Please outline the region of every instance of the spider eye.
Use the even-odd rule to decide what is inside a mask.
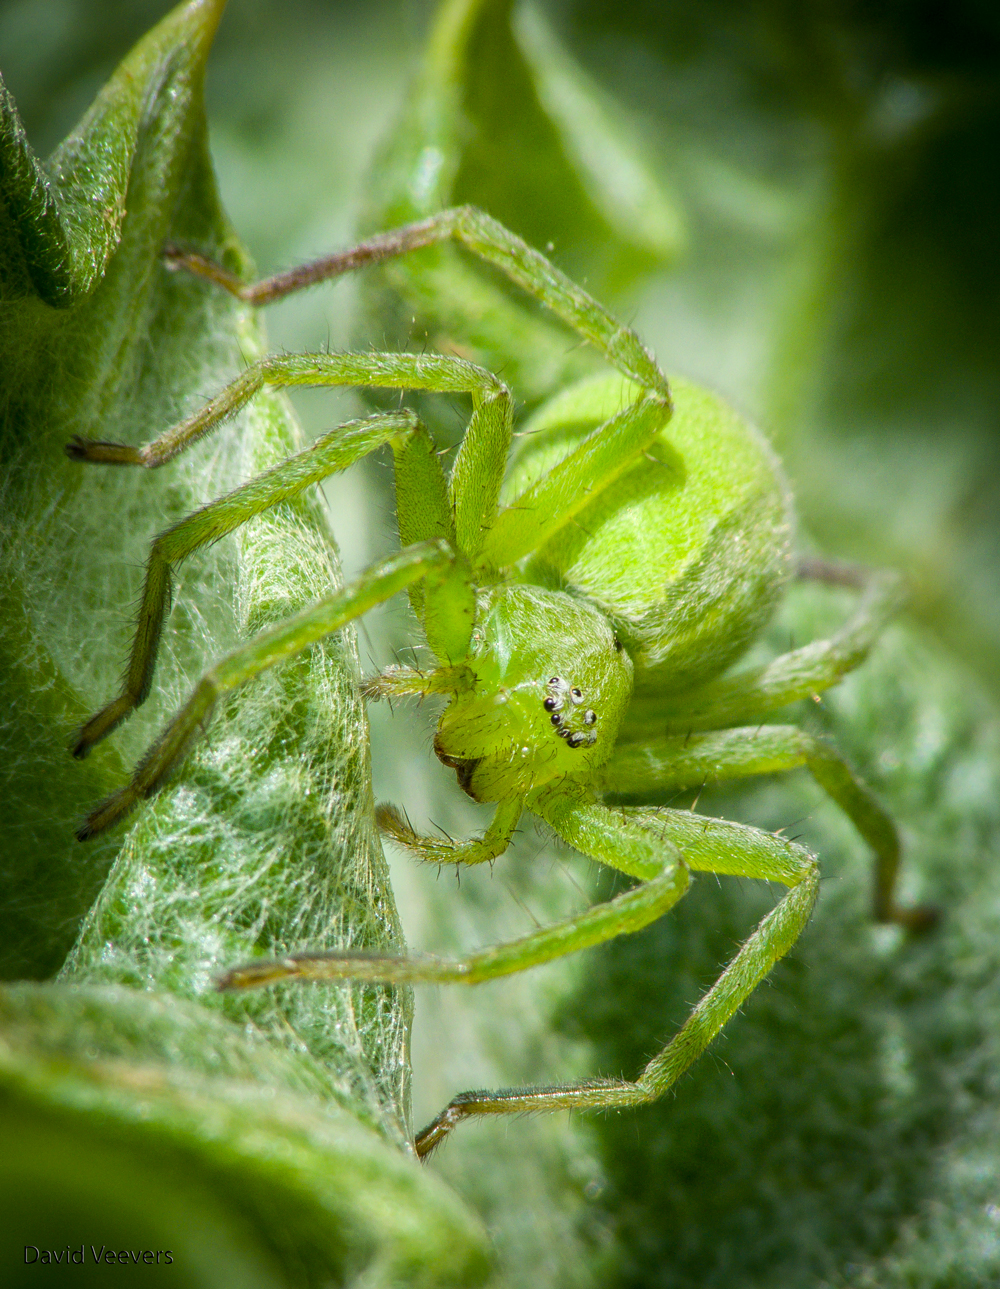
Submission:
[[[559,704],[555,697],[550,696],[543,701],[543,706],[546,710],[551,712],[557,708]]]
[[[613,642],[614,648],[616,652],[621,652],[623,648],[622,643],[619,638],[615,634]]]

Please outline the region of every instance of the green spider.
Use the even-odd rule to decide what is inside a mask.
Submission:
[[[806,849],[778,835],[680,810],[607,806],[605,798],[635,798],[806,765],[875,851],[874,917],[913,928],[928,925],[929,910],[900,908],[892,898],[900,851],[895,825],[832,747],[792,726],[762,724],[769,712],[832,685],[861,662],[901,597],[897,577],[792,560],[792,505],[780,468],[765,440],[712,395],[677,379],[671,387],[642,342],[540,254],[482,212],[465,206],[373,238],[346,252],[250,286],[198,255],[170,249],[168,259],[259,305],[338,274],[452,238],[496,267],[597,348],[616,373],[586,380],[552,397],[532,418],[510,467],[514,406],[510,391],[494,374],[458,357],[388,353],[270,356],[252,365],[201,411],[141,448],[76,438],[66,449],[75,460],[160,466],[239,410],[265,386],[353,386],[472,394],[473,415],[447,479],[430,435],[411,411],[377,415],[340,426],[294,457],[170,528],[154,541],[124,691],[84,726],[74,750],[81,757],[146,698],[168,602],[171,564],[388,442],[394,455],[400,552],[376,563],[347,587],[245,643],[213,666],[140,764],[131,782],[96,809],[78,832],[82,840],[110,826],[161,785],[219,697],[405,589],[437,665],[426,671],[394,666],[365,684],[367,698],[439,694],[449,699],[436,729],[434,749],[472,799],[497,805],[485,835],[461,843],[420,836],[388,805],[377,810],[381,830],[424,860],[457,864],[491,861],[505,851],[524,810],[539,816],[567,844],[638,881],[612,901],[520,938],[455,960],[365,952],[303,953],[235,968],[220,985],[242,989],[292,977],[398,983],[474,983],[518,971],[648,925],[681,899],[693,870],[775,880],[789,888],[672,1038],[633,1082],[614,1080],[459,1095],[415,1140],[423,1157],[465,1116],[541,1110],[632,1107],[657,1099],[699,1055],[803,930],[818,895],[818,863]],[[838,633],[733,676],[728,670],[768,620],[791,575],[855,584],[862,593],[854,615]]]

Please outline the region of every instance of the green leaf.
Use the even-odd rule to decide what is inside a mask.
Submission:
[[[512,29],[517,47],[532,76],[539,106],[549,118],[568,163],[572,166],[594,209],[604,220],[620,243],[638,254],[631,274],[672,264],[685,250],[686,236],[680,212],[652,171],[634,129],[631,138],[616,120],[622,110],[563,48],[537,8],[521,4],[513,14]],[[497,126],[508,117],[498,93],[494,89],[494,117],[480,126],[480,134],[494,137]],[[494,141],[493,172],[503,177],[511,157],[519,154],[516,146],[497,147]],[[510,74],[510,59],[502,70],[498,58],[495,77],[499,88]],[[620,289],[630,274],[627,270],[605,289]],[[563,194],[562,227],[573,210]],[[550,170],[546,180],[550,188],[559,183],[560,176]],[[649,256],[644,264],[640,251]]]
[[[364,1275],[366,1283],[478,1284],[486,1268],[477,1222],[408,1155],[408,993],[386,988],[276,991],[233,1001],[214,992],[214,977],[236,961],[304,946],[399,945],[401,932],[373,819],[367,723],[358,695],[355,640],[345,634],[233,697],[167,788],[140,811],[128,835],[83,848],[72,832],[84,810],[117,785],[207,664],[233,643],[324,593],[340,576],[324,513],[312,498],[273,511],[182,569],[153,690],[145,709],[81,765],[67,751],[75,727],[116,691],[149,539],[164,526],[290,453],[300,436],[283,398],[261,397],[244,417],[158,474],[73,464],[62,450],[73,433],[140,443],[194,409],[263,349],[263,336],[247,308],[162,264],[167,241],[193,246],[244,273],[250,266],[218,204],[205,133],[202,78],[221,3],[197,0],[175,10],[133,50],[72,135],[44,165],[31,152],[9,100],[4,101],[0,433],[3,487],[0,630],[5,837],[3,908],[4,973],[62,980],[4,992],[0,1060],[7,1137],[0,1156],[8,1206],[43,1221],[57,1245],[100,1233],[107,1214],[143,1214],[133,1236],[117,1218],[111,1226],[130,1248],[142,1231],[155,1248],[175,1240],[192,1283],[219,1283],[231,1257],[248,1283],[318,1283]]]
[[[2,1108],[0,1189],[5,1215],[0,1251],[10,1266],[22,1264],[23,1246],[84,1249],[83,1264],[95,1262],[91,1241],[115,1250],[170,1250],[176,1271],[188,1284],[273,1286],[363,1282],[375,1286],[480,1284],[485,1265],[476,1228],[453,1194],[329,1097],[325,1072],[302,1051],[283,1050],[251,1027],[237,1027],[198,1004],[185,1003],[168,994],[116,987],[19,985],[0,993],[0,1104]]]
[[[375,231],[416,219],[446,207],[468,203],[482,208],[530,242],[551,252],[558,265],[597,292],[623,288],[643,273],[677,258],[685,245],[681,218],[645,156],[636,131],[622,126],[619,113],[562,47],[537,9],[508,0],[448,0],[436,13],[422,63],[401,112],[372,169],[364,226]],[[367,284],[370,322],[384,333],[391,318],[401,343],[413,336],[414,326],[428,332],[435,348],[473,349],[488,368],[504,371],[523,397],[538,398],[564,380],[594,368],[590,354],[568,347],[564,330],[524,308],[524,300],[450,247],[436,247],[387,267],[383,273],[392,291],[376,291]]]

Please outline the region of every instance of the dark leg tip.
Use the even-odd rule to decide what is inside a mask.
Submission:
[[[95,808],[80,825],[76,830],[76,836],[79,841],[87,841],[117,825],[130,813],[137,803],[138,798],[133,786],[129,785],[109,797]]]
[[[140,449],[121,443],[91,439],[80,435],[76,435],[64,445],[64,451],[71,460],[112,465],[144,465]]]
[[[943,921],[943,912],[939,907],[932,905],[920,905],[904,911],[904,915],[901,919],[903,925],[914,934],[923,934],[933,930]]]
[[[932,905],[918,905],[910,907],[893,907],[888,913],[877,914],[877,920],[884,923],[893,923],[901,926],[913,935],[923,935],[935,929],[943,919],[943,912],[939,907]]]
[[[482,1099],[483,1093],[464,1093],[453,1099],[443,1111],[415,1137],[415,1150],[419,1160],[425,1160],[445,1139],[467,1112],[463,1107],[463,1099],[478,1102]]]
[[[439,1130],[438,1120],[436,1120],[416,1135],[414,1142],[415,1151],[418,1159],[422,1162],[429,1158],[439,1145],[443,1142],[448,1130]]]

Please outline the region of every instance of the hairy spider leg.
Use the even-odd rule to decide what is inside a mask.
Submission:
[[[884,570],[864,573],[864,588],[857,607],[843,627],[828,639],[816,641],[778,656],[772,662],[715,680],[677,699],[658,700],[638,694],[629,713],[627,738],[641,740],[653,734],[690,732],[753,724],[775,710],[832,687],[863,662],[885,628],[905,602],[905,587],[899,574]]]
[[[676,904],[689,885],[689,873],[679,856],[666,841],[661,848],[661,871],[652,878],[610,900],[517,939],[478,950],[458,959],[444,959],[431,955],[396,955],[354,950],[293,954],[279,960],[255,960],[232,969],[217,982],[220,990],[255,988],[290,979],[317,981],[356,979],[393,984],[456,983],[474,984],[515,973],[638,930],[656,920]]]
[[[545,543],[553,534],[568,523],[603,490],[634,464],[636,457],[649,447],[669,421],[671,407],[659,394],[650,393],[626,407],[592,432],[571,452],[514,499],[498,516],[483,543],[482,564],[498,568],[510,566]]]
[[[455,560],[454,554],[442,540],[414,545],[370,566],[355,582],[251,638],[219,660],[203,675],[185,704],[146,753],[131,781],[96,808],[81,826],[76,835],[83,841],[116,823],[142,799],[157,790],[212,711],[219,698],[269,668],[292,657],[401,590],[418,578],[446,577]]]
[[[423,220],[381,233],[347,250],[248,285],[208,258],[172,247],[167,250],[168,262],[212,280],[243,300],[260,307],[292,293],[368,265],[378,264],[420,248],[454,240],[504,273],[594,345],[611,364],[643,386],[669,397],[668,383],[649,352],[631,329],[625,327],[591,296],[559,270],[547,258],[486,213],[469,205],[440,211]]]
[[[447,837],[427,837],[418,835],[396,807],[384,803],[376,806],[376,820],[381,831],[392,838],[397,844],[418,854],[421,859],[429,863],[474,864],[492,861],[504,852],[510,844],[524,809],[525,799],[524,795],[515,795],[498,802],[490,824],[481,836],[462,841],[456,841]]]
[[[516,940],[453,960],[364,953],[297,954],[283,960],[251,963],[233,970],[220,982],[220,988],[249,988],[287,979],[358,979],[398,983],[447,982],[470,984],[513,973],[642,928],[669,910],[688,889],[688,869],[778,881],[791,889],[758,926],[673,1039],[647,1065],[637,1080],[591,1080],[569,1085],[459,1094],[416,1138],[417,1153],[425,1157],[464,1117],[571,1109],[623,1109],[656,1100],[694,1062],[776,962],[787,953],[807,923],[818,893],[819,871],[815,858],[797,844],[748,826],[703,818],[683,811],[607,807],[582,800],[561,789],[549,787],[532,794],[528,803],[570,846],[644,882],[621,896]]]
[[[80,759],[148,698],[163,626],[172,599],[172,567],[201,547],[213,543],[272,506],[296,496],[307,487],[343,469],[395,436],[412,434],[419,426],[415,415],[407,411],[347,423],[320,436],[309,448],[291,457],[223,497],[205,505],[159,534],[151,543],[135,634],[121,693],[81,728],[72,751]]]
[[[269,507],[298,494],[309,485],[349,466],[386,442],[393,442],[397,471],[402,545],[439,536],[457,543],[444,492],[443,476],[429,436],[410,411],[352,422],[329,431],[308,448],[226,496],[207,504],[155,538],[151,549],[137,627],[122,693],[89,721],[79,733],[73,751],[80,758],[144,701],[149,691],[164,618],[169,607],[171,565],[236,528]],[[472,451],[485,439],[487,447],[509,443],[512,408],[509,392],[492,374],[461,359],[426,355],[314,355],[268,357],[252,365],[200,411],[140,448],[76,438],[66,448],[75,460],[158,467],[235,415],[265,386],[284,387],[302,385],[432,389],[438,392],[471,392],[478,403],[470,425]],[[471,590],[455,581],[446,602],[434,604],[425,621],[430,645],[445,661],[462,657],[467,643],[474,603]]]
[[[548,800],[531,803],[571,845],[615,868],[620,850],[637,851],[636,833],[643,829],[649,836],[649,866],[657,864],[656,852],[676,847],[688,869],[777,881],[791,888],[774,909],[764,917],[719,978],[700,1000],[681,1029],[646,1066],[634,1083],[624,1080],[590,1080],[568,1085],[459,1094],[416,1138],[417,1155],[426,1156],[463,1119],[476,1116],[579,1109],[618,1110],[658,1100],[705,1049],[780,958],[788,952],[806,926],[818,895],[819,871],[815,858],[802,847],[754,828],[675,811],[612,810],[598,805],[571,802],[553,794]]]
[[[65,449],[73,460],[159,468],[230,419],[265,388],[316,387],[341,387],[431,391],[441,393],[470,393],[482,396],[511,397],[502,382],[493,374],[463,359],[438,355],[372,352],[339,354],[313,353],[267,356],[253,363],[200,410],[141,447],[75,437]]]
[[[938,911],[928,906],[902,907],[893,898],[902,850],[896,824],[832,746],[794,727],[759,725],[772,711],[831,687],[860,665],[905,599],[904,583],[897,573],[808,561],[799,576],[861,588],[862,596],[851,618],[832,636],[781,655],[768,664],[714,681],[674,704],[639,695],[633,701],[628,723],[604,772],[604,790],[626,796],[686,787],[806,766],[823,789],[840,806],[875,853],[872,898],[874,919],[921,931],[938,921]]]
[[[893,900],[901,848],[897,826],[870,791],[859,781],[842,755],[828,741],[809,735],[797,727],[764,725],[682,736],[661,736],[638,742],[619,743],[601,773],[602,790],[619,798],[637,797],[761,774],[786,772],[805,765],[821,788],[839,805],[874,852],[873,891],[873,915],[876,921],[898,923],[912,930],[923,930],[937,918],[934,910],[922,907],[901,907]]]

